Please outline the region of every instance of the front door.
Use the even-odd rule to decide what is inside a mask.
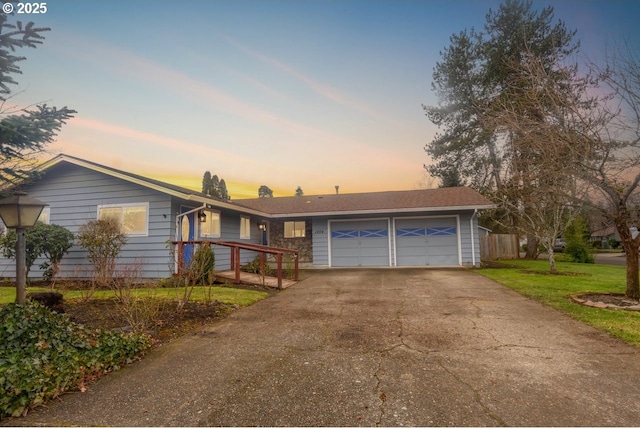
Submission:
[[[195,212],[190,213],[182,216],[181,221],[180,230],[181,236],[180,241],[191,241],[195,240]],[[188,244],[183,246],[183,257],[184,267],[188,266],[193,256],[195,246],[192,244]],[[181,207],[181,212],[188,212],[194,209],[190,207]]]

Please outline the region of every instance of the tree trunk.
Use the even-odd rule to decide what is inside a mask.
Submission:
[[[620,237],[626,256],[626,290],[625,294],[628,299],[640,300],[640,279],[638,270],[639,266],[639,250],[638,246],[640,242],[640,235],[635,240],[632,235],[629,227],[623,216],[620,218],[616,219],[616,228]]]
[[[525,259],[530,260],[536,260],[539,254],[538,249],[538,243],[539,243],[537,239],[531,235],[527,235],[527,249],[525,255]]]
[[[550,273],[555,274],[557,273],[557,268],[555,260],[555,254],[553,248],[555,240],[556,239],[544,239],[543,238],[542,243],[547,252],[548,256],[549,265],[550,269]]]
[[[631,245],[625,245],[626,261],[626,297],[635,300],[640,300],[640,289],[639,266],[639,250],[632,240]]]
[[[557,273],[557,269],[555,261],[555,257],[554,253],[553,248],[551,248],[548,253],[549,254],[548,259],[549,259],[550,271],[551,273],[555,274]]]

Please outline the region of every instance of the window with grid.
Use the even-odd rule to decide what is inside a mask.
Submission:
[[[121,230],[127,235],[134,236],[148,236],[148,214],[149,208],[148,203],[137,204],[110,205],[104,205],[98,206],[98,219],[104,220],[110,218],[114,219],[121,226]]]
[[[305,237],[305,229],[306,229],[304,221],[285,221],[284,224],[284,238],[290,238]]]

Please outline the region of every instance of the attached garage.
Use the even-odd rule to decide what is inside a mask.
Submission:
[[[390,257],[389,222],[386,218],[382,220],[336,221],[330,221],[330,230],[331,266],[338,267],[361,266],[390,266]]]
[[[458,224],[456,216],[446,218],[418,218],[398,219],[394,221],[396,266],[451,266],[460,264],[459,251]]]
[[[281,235],[268,238],[287,248],[298,247],[307,250],[304,260],[314,266],[338,267],[453,266],[478,266],[480,261],[478,217],[481,210],[495,207],[490,201],[469,187],[446,188],[343,194],[333,194],[252,199],[234,202],[249,208],[265,212],[268,219],[299,222],[304,221],[309,233],[302,237],[291,239]]]

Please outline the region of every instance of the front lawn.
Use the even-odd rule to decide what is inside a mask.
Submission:
[[[191,300],[196,302],[213,301],[218,301],[226,304],[235,305],[242,307],[248,306],[268,296],[267,292],[261,291],[219,286],[212,287],[195,287],[191,295]],[[154,287],[152,288],[140,288],[132,290],[133,295],[141,297],[144,296],[171,300],[176,299],[184,294],[184,288],[162,287]],[[51,290],[50,288],[32,287],[27,287],[27,293],[31,293],[53,291],[59,292],[63,294],[65,301],[74,301],[81,300],[86,292],[79,290]],[[0,305],[10,303],[15,301],[16,292],[15,287],[11,286],[0,287]],[[114,297],[114,292],[111,290],[98,290],[90,297],[93,299],[108,299]]]
[[[503,262],[509,267],[485,268],[478,270],[480,274],[513,289],[519,293],[548,305],[596,328],[614,335],[629,343],[640,347],[640,313],[626,310],[601,309],[579,305],[570,300],[570,296],[586,293],[624,293],[626,288],[625,281],[625,267],[590,264],[579,264],[562,262],[558,263],[558,275],[549,274],[549,265],[547,261],[536,261],[515,260]]]

